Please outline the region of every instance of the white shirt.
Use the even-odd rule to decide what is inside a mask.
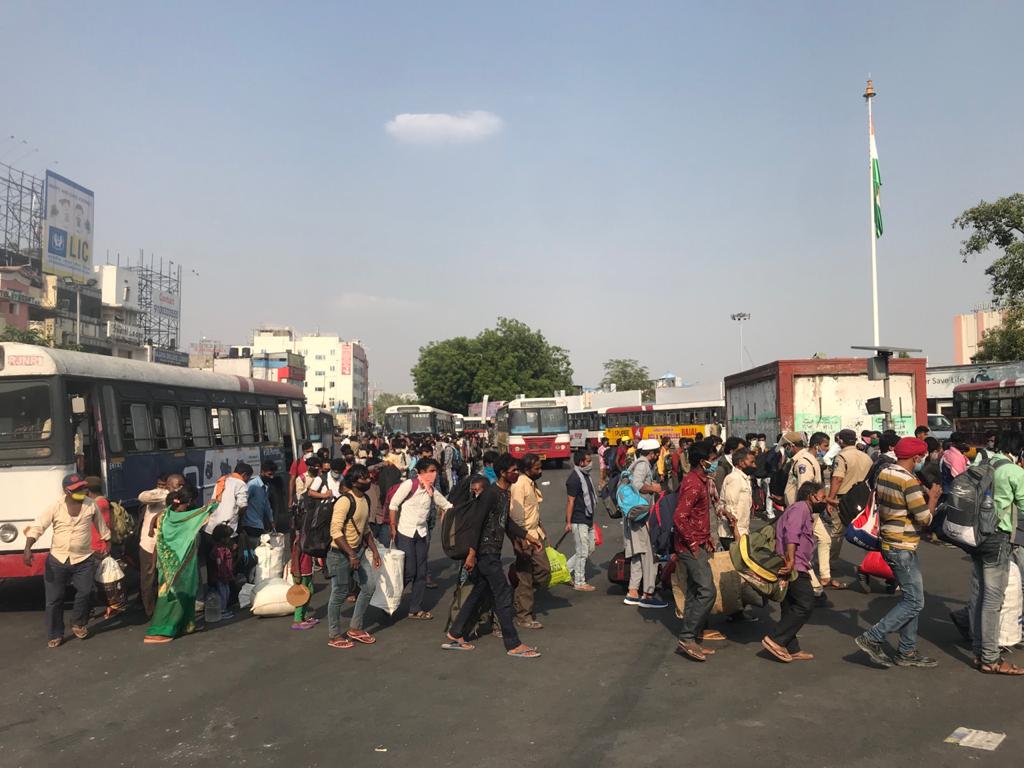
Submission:
[[[232,476],[228,476],[225,481],[223,493],[219,504],[204,527],[205,532],[212,534],[217,525],[224,524],[230,526],[233,532],[237,532],[240,511],[248,505],[248,492],[247,485],[244,481]]]
[[[413,486],[413,480],[409,479],[404,481],[395,493],[389,505],[389,511],[394,515],[401,505],[401,511],[398,519],[397,532],[410,538],[417,534],[425,538],[428,532],[427,521],[430,511],[432,497],[435,506],[443,512],[451,508],[451,503],[435,488],[429,494],[424,486],[420,485],[410,497],[410,492]]]
[[[145,506],[140,533],[140,539],[139,544],[140,548],[148,553],[154,553],[156,539],[155,534],[151,536],[150,531],[153,519],[165,508],[166,497],[169,492],[165,489],[155,488],[144,492],[139,497],[139,502]]]
[[[749,533],[752,499],[752,490],[750,477],[743,471],[734,469],[724,480],[722,490],[722,501],[727,512],[736,518],[736,527],[740,535]],[[718,525],[719,536],[732,537],[734,533],[727,520],[719,518]]]

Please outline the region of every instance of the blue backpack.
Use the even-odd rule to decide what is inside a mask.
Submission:
[[[616,493],[616,505],[622,513],[624,520],[636,524],[646,522],[651,510],[651,503],[632,487],[632,473],[636,461],[627,468],[622,471]]]

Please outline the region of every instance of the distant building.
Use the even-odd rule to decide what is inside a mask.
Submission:
[[[225,373],[260,380],[266,380],[303,386],[305,379],[305,365],[302,355],[288,351],[254,353],[252,346],[232,346],[225,356],[211,357],[209,369],[219,373]]]
[[[140,360],[149,360],[149,352],[146,348],[142,322],[141,308],[139,302],[139,278],[136,271],[123,266],[107,265],[97,265],[94,269],[101,295],[100,318],[111,347],[111,354],[116,357]]]
[[[23,331],[29,329],[29,322],[41,304],[41,281],[38,273],[27,267],[9,266],[11,267],[0,267],[0,330],[7,326]]]
[[[329,409],[336,414],[336,421],[351,430],[366,425],[369,420],[369,392],[368,363],[365,351],[358,339],[346,341],[335,335],[316,334],[301,336],[286,328],[261,328],[253,332],[252,353],[254,357],[267,353],[289,351],[298,353],[304,358],[305,370],[304,389],[308,403]]]
[[[986,332],[1002,325],[1006,313],[1002,310],[978,310],[972,313],[956,315],[953,320],[954,356],[955,365],[969,365],[978,351],[979,343]]]

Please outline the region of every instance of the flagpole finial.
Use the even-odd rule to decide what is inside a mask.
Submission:
[[[864,99],[869,99],[873,98],[876,94],[873,85],[873,80],[868,78],[867,82],[866,89],[863,95]]]

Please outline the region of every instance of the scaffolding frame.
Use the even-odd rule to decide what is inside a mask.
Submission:
[[[44,180],[4,163],[0,163],[0,264],[7,266],[20,266],[27,265],[41,271],[42,251],[41,243],[44,217]]]
[[[147,265],[144,253],[140,251],[138,266],[132,267],[137,273],[139,281],[139,302],[143,332],[146,343],[154,347],[171,350],[179,350],[180,342],[181,287],[182,269],[180,264],[176,268],[172,260],[166,264],[162,258],[158,260],[151,254]],[[177,313],[172,315],[158,301],[160,294],[169,294],[177,297]]]

